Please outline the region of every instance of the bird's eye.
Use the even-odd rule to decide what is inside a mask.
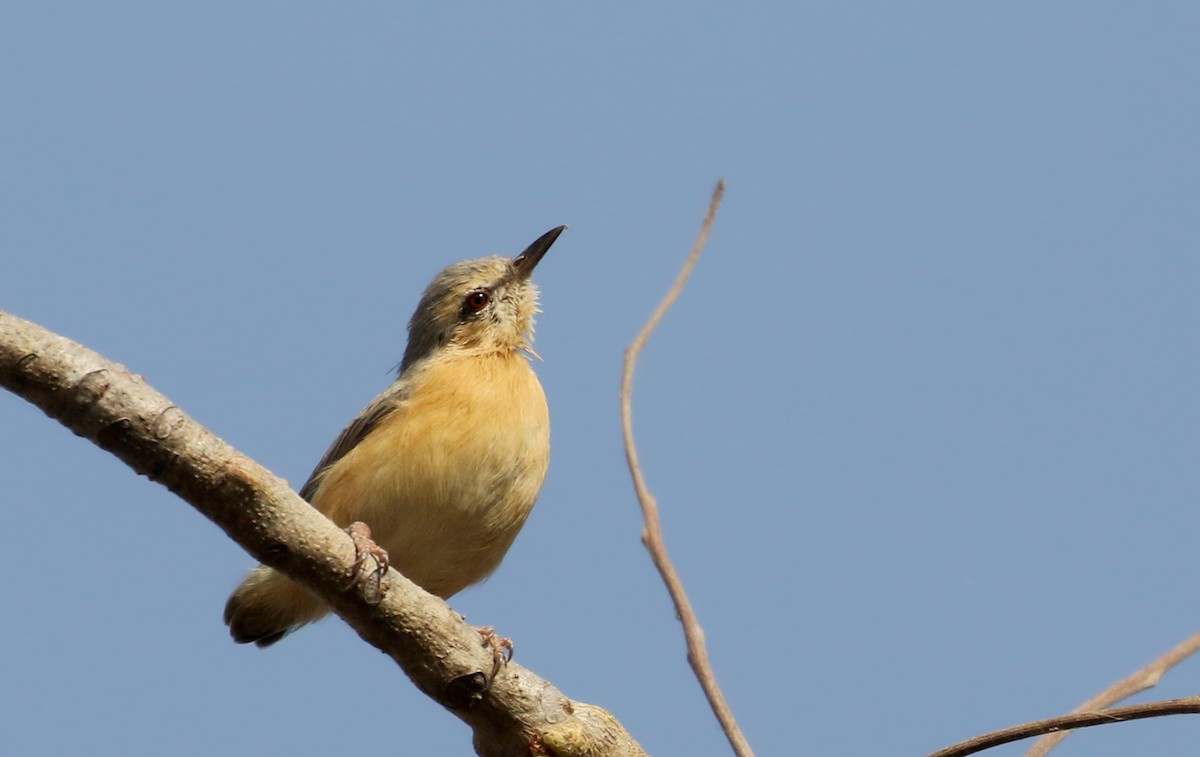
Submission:
[[[489,292],[485,290],[474,290],[467,295],[464,304],[464,313],[470,314],[479,312],[489,304],[491,297]]]

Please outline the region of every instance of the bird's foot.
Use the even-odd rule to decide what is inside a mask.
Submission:
[[[351,537],[355,550],[355,560],[351,567],[352,579],[345,589],[348,591],[358,586],[370,575],[373,579],[373,586],[367,588],[365,592],[367,601],[376,605],[382,600],[383,592],[382,579],[388,568],[388,553],[372,540],[369,526],[362,522],[355,522],[344,530]],[[376,568],[368,574],[363,570],[368,557],[374,560]]]
[[[491,678],[494,678],[503,666],[513,658],[514,646],[511,638],[498,636],[493,627],[480,627],[475,630],[480,634],[483,645],[491,649],[493,656],[493,667]]]

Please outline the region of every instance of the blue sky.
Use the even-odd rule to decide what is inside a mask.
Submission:
[[[933,4],[665,3],[644,7],[533,3],[440,5],[221,3],[8,4],[0,28],[0,228],[0,304],[129,366],[222,437],[298,485],[342,426],[387,383],[419,292],[442,266],[465,257],[515,253],[553,225],[571,225],[536,272],[544,296],[537,345],[553,419],[553,461],[538,507],[497,575],[451,601],[456,609],[515,638],[518,659],[576,698],[609,707],[654,754],[725,754],[725,745],[688,669],[674,612],[639,542],[640,522],[620,448],[617,391],[622,352],[677,272],[718,176],[728,181],[727,199],[691,285],[650,343],[637,376],[634,420],[650,485],[659,497],[669,545],[704,623],[719,679],[760,754],[917,755],[986,730],[1063,712],[1197,630],[1194,568],[1197,516],[1200,136],[1200,10],[1190,3]],[[192,509],[11,396],[0,396],[0,472],[6,487],[5,621],[0,627],[0,753],[181,754],[469,753],[469,733],[335,618],[265,652],[233,646],[219,620],[223,601],[252,561]],[[1199,721],[1178,717],[1077,733],[1058,755],[1180,754],[1194,751]],[[1151,693],[1156,699],[1200,692],[1200,663],[1188,661]]]

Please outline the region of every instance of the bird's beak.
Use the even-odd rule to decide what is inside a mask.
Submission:
[[[514,259],[512,264],[518,278],[524,280],[529,278],[538,263],[560,235],[567,228],[565,224],[548,231],[531,244],[527,249]]]

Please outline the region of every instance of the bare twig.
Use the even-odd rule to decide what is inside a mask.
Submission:
[[[1182,642],[1146,666],[1111,686],[1074,709],[1072,714],[1104,709],[1140,692],[1156,686],[1166,672],[1200,649],[1200,632]],[[1037,741],[1027,753],[1027,757],[1045,757],[1053,748],[1070,734],[1070,730],[1062,730],[1045,736]]]
[[[1064,730],[1178,714],[1200,714],[1200,695],[1185,698],[1163,701],[1105,710],[1076,713],[1023,724],[979,736],[932,753],[929,757],[965,757],[1001,745],[1032,737]]]
[[[171,490],[220,527],[252,555],[311,589],[367,641],[391,656],[421,690],[472,727],[477,754],[500,757],[526,757],[536,744],[546,754],[598,757],[646,757],[644,752],[615,718],[601,708],[569,700],[547,681],[512,661],[493,675],[493,652],[480,643],[480,635],[440,599],[430,595],[392,569],[383,577],[387,590],[381,601],[372,602],[363,591],[346,591],[355,553],[347,534],[305,502],[279,478],[214,435],[129,370],[61,336],[0,310],[0,385],[32,403],[71,430],[118,457],[132,468]]]
[[[639,462],[633,434],[631,402],[634,369],[639,355],[666,312],[673,304],[685,285],[705,244],[723,196],[724,184],[723,179],[716,186],[703,224],[690,254],[671,288],[626,352],[621,385],[621,411],[625,451],[645,523],[642,539],[671,596],[682,624],[688,649],[688,660],[735,753],[741,757],[746,757],[753,754],[717,682],[708,657],[703,631],[685,592],[682,582],[669,557],[663,538],[656,500],[646,485]]]

